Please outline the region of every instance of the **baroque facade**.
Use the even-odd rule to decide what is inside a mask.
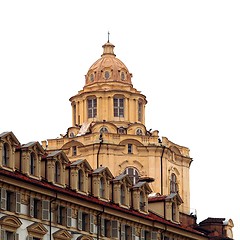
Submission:
[[[72,110],[72,126],[59,138],[25,144],[21,144],[12,131],[0,133],[0,216],[1,240],[27,239],[32,240],[51,240],[70,239],[74,240],[113,239],[131,240],[216,239],[233,239],[232,233],[233,221],[222,218],[209,218],[197,224],[195,214],[190,212],[190,204],[189,171],[192,160],[189,154],[189,149],[172,142],[165,137],[160,139],[157,130],[147,130],[145,124],[145,107],[147,103],[146,97],[139,91],[134,88],[132,82],[132,75],[122,61],[118,59],[114,53],[114,45],[108,42],[103,47],[103,55],[89,69],[86,75],[84,88],[70,99]]]

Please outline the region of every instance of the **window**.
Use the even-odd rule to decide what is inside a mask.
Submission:
[[[132,150],[132,144],[128,144],[128,154],[132,154],[133,153]]]
[[[72,148],[72,156],[76,156],[77,154],[77,148],[78,147],[74,146]]]
[[[109,79],[110,77],[110,72],[109,71],[105,71],[104,75],[105,79]]]
[[[76,104],[74,104],[72,109],[73,113],[73,117],[74,127],[76,124]]]
[[[141,129],[137,129],[136,131],[136,135],[142,135],[142,130]]]
[[[177,179],[175,174],[173,173],[171,174],[170,185],[170,193],[176,193],[178,191],[177,186]]]
[[[111,231],[110,233],[111,227],[111,221],[103,218],[101,218],[101,236],[104,236],[110,238],[111,236]]]
[[[143,102],[142,101],[138,101],[138,121],[142,121],[143,107]]]
[[[101,198],[105,198],[105,180],[102,176],[100,179],[99,188],[99,195]]]
[[[112,221],[111,222],[111,234],[112,238],[119,238],[119,222],[115,220],[114,220]]]
[[[17,192],[12,192],[7,190],[3,188],[1,188],[0,195],[0,208],[3,210],[5,210],[13,212],[20,213],[21,211],[21,194]]]
[[[60,183],[60,176],[61,176],[60,172],[61,172],[60,164],[57,160],[56,162],[55,165],[55,183]]]
[[[71,227],[72,217],[72,210],[71,208],[67,208],[63,206],[58,206],[57,213],[57,223],[68,227]]]
[[[87,100],[88,108],[88,118],[93,118],[97,116],[97,100],[96,98],[92,98]]]
[[[106,127],[102,127],[100,130],[100,133],[108,133],[108,129]]]
[[[133,236],[133,232],[132,227],[129,226],[124,224],[121,224],[121,239],[126,240],[130,240],[134,239]]]
[[[120,97],[114,97],[114,117],[124,117],[124,98]]]
[[[84,191],[84,175],[82,170],[80,169],[78,172],[78,190],[80,191]]]
[[[133,184],[134,185],[138,182],[139,178],[139,174],[137,170],[134,168],[128,167],[130,168],[127,168],[125,169],[124,174],[128,174],[129,177]]]
[[[94,216],[91,214],[86,213],[81,211],[82,210],[78,210],[78,219],[77,226],[79,230],[87,231],[88,232],[93,233],[95,230],[94,220]]]
[[[33,153],[31,153],[30,156],[30,169],[29,173],[32,175],[35,175],[36,173],[36,155]]]
[[[141,211],[145,211],[145,204],[146,206],[144,194],[141,190],[140,195],[140,209]]]
[[[176,221],[176,205],[173,201],[172,206],[172,220],[175,221]]]
[[[124,185],[122,183],[120,191],[120,202],[122,205],[126,204],[126,200],[125,191],[126,189]]]
[[[50,201],[46,200],[42,200],[34,198],[30,198],[29,210],[29,214],[30,216],[35,218],[44,220],[48,221],[50,217]]]
[[[121,126],[118,130],[118,133],[121,134],[126,134],[126,130],[122,127]]]
[[[3,144],[2,159],[2,164],[3,166],[7,166],[8,168],[9,164],[9,157],[10,149],[8,144],[6,143]]]
[[[121,72],[121,80],[125,80],[126,79],[125,74],[124,72]]]
[[[14,232],[9,231],[2,229],[0,234],[1,238],[1,240],[19,240],[19,234]]]
[[[150,232],[145,230],[141,229],[141,238],[139,239],[143,240],[147,240],[151,239],[151,235]]]

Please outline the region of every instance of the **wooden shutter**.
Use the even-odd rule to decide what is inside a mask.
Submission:
[[[78,230],[82,230],[82,211],[80,210],[78,210],[77,224],[77,226]]]
[[[20,213],[21,211],[21,193],[16,192],[15,195],[15,205],[16,203],[15,207],[15,211],[16,213]]]
[[[118,238],[119,236],[118,221],[114,220],[112,221],[111,222],[111,234],[112,238]]]
[[[125,233],[126,229],[125,224],[121,224],[121,240],[125,240]]]
[[[13,240],[19,240],[19,234],[18,233],[14,233],[13,236]]]
[[[153,240],[157,240],[157,232],[156,231],[152,231],[151,234],[151,239]]]
[[[49,221],[50,215],[49,210],[50,206],[50,202],[47,200],[43,200],[42,203],[42,220],[44,220]]]
[[[140,240],[145,240],[145,230],[141,229],[141,235]]]
[[[7,193],[6,189],[2,188],[1,189],[1,193],[0,191],[1,197],[0,206],[2,210],[6,210],[7,200]]]
[[[2,240],[6,240],[7,239],[6,236],[6,231],[3,229],[1,229],[0,234],[0,239]]]
[[[135,240],[136,236],[136,232],[135,227],[132,227],[131,230],[132,236],[132,240]]]
[[[90,225],[89,228],[90,226],[89,231],[91,233],[95,232],[94,231],[94,218],[93,214],[89,214],[89,221]]]
[[[101,226],[100,230],[101,232],[101,236],[105,236],[105,219],[101,217],[101,221],[100,219],[101,223],[100,226]]]
[[[72,223],[72,209],[71,208],[67,208],[67,227],[71,227]]]
[[[29,204],[29,213],[30,217],[34,217],[34,198],[30,197]]]

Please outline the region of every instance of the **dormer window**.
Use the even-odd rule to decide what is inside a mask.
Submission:
[[[141,211],[145,211],[145,207],[146,203],[145,205],[145,199],[144,194],[141,190],[140,195],[140,209]]]
[[[124,117],[124,98],[122,97],[114,97],[114,117]]]
[[[174,202],[172,202],[172,220],[175,221],[176,221],[176,203]]]
[[[84,175],[82,170],[80,170],[82,169],[78,170],[78,190],[80,191],[84,191]]]
[[[176,193],[178,191],[177,182],[177,178],[175,174],[173,173],[171,174],[170,185],[170,193]]]
[[[100,198],[105,198],[105,180],[102,176],[100,179],[99,190],[99,194]]]
[[[32,175],[36,175],[36,163],[37,165],[36,160],[36,155],[32,152],[30,155],[30,166],[29,173]]]
[[[88,110],[88,118],[95,118],[97,115],[97,100],[94,96],[94,98],[91,98],[87,100]]]
[[[120,190],[120,204],[125,205],[126,203],[126,197],[125,190],[126,192],[126,188],[122,183]]]
[[[7,166],[8,168],[9,164],[9,157],[10,149],[8,143],[4,143],[3,145],[2,160],[2,164],[3,166]]]
[[[57,161],[55,163],[55,183],[60,183],[60,181],[61,179],[60,180],[61,174],[60,175],[61,170],[60,163]]]

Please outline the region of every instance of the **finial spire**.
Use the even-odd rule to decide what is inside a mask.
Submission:
[[[110,33],[108,30],[108,41],[107,41],[109,44],[109,39]]]

